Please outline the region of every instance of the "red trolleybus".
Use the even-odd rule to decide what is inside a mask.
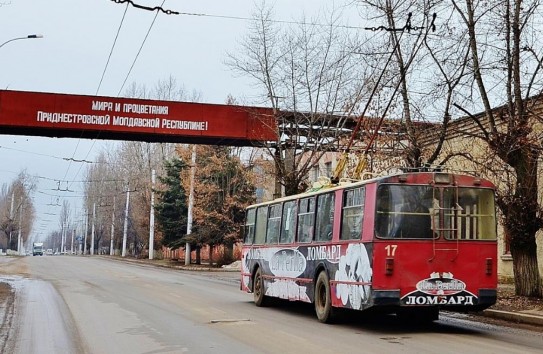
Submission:
[[[497,253],[494,185],[489,181],[471,176],[438,172],[417,172],[400,174],[340,185],[314,192],[305,193],[247,207],[242,259],[241,289],[253,293],[256,306],[262,306],[273,297],[313,303],[319,322],[330,322],[336,308],[382,311],[430,322],[438,318],[439,309],[450,311],[478,311],[495,304],[497,293]]]

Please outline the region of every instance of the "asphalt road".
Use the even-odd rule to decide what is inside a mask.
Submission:
[[[23,274],[22,278],[9,275],[8,280],[16,290],[16,303],[9,342],[4,347],[6,353],[246,353],[394,353],[400,351],[406,353],[541,353],[543,338],[541,333],[475,322],[464,316],[444,316],[430,327],[416,327],[409,323],[401,323],[393,316],[385,316],[377,319],[348,316],[339,324],[327,325],[319,323],[315,318],[312,307],[284,302],[269,308],[256,308],[252,301],[252,295],[240,292],[236,273],[188,272],[109,260],[104,258],[54,256],[50,257],[28,257],[12,259],[10,267],[2,267],[1,273]]]

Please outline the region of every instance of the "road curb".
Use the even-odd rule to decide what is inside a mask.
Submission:
[[[190,266],[170,264],[165,264],[155,263],[151,261],[129,258],[121,258],[117,256],[98,256],[107,259],[124,262],[149,265],[162,268],[166,268],[179,270],[192,271],[197,271],[220,272],[240,272],[240,269],[232,268],[220,268],[205,266]]]
[[[482,312],[485,317],[501,319],[513,322],[520,323],[543,326],[543,316],[534,315],[525,313],[513,312],[489,309]]]

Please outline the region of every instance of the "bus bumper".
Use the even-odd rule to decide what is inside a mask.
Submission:
[[[400,305],[400,290],[373,290],[372,293],[373,302],[374,306],[389,306]]]

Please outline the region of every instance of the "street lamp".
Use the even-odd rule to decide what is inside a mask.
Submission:
[[[0,43],[0,48],[10,42],[18,40],[29,39],[39,38],[43,38],[43,35],[39,34],[33,34],[31,35],[30,35],[23,37],[14,38],[5,42],[1,44]]]

